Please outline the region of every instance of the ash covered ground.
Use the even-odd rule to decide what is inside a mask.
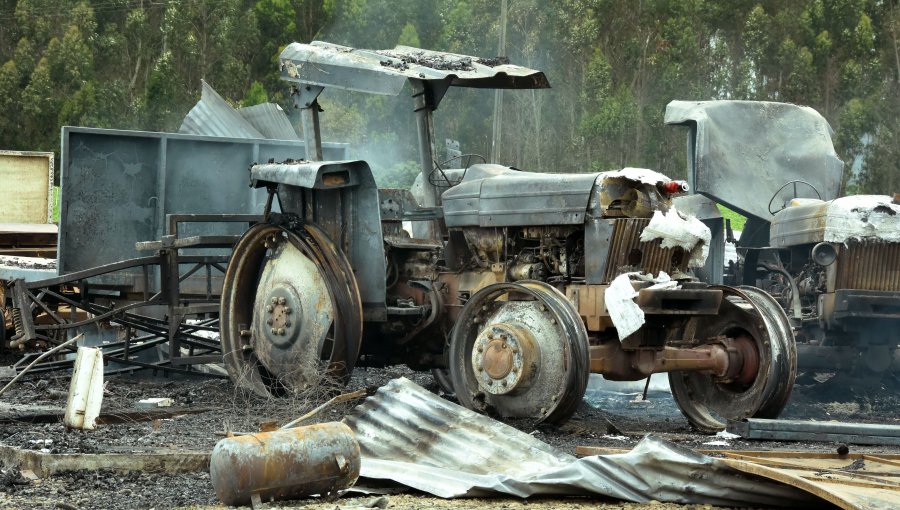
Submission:
[[[133,411],[139,400],[152,397],[171,397],[174,406],[190,411],[210,410],[151,421],[129,421],[100,425],[93,431],[66,430],[61,423],[0,423],[0,444],[56,453],[149,452],[159,449],[210,451],[225,431],[257,431],[260,423],[275,420],[282,424],[308,411],[323,399],[311,395],[300,398],[266,399],[237,389],[226,379],[148,377],[147,373],[136,376],[107,377],[103,413]],[[594,375],[584,402],[571,420],[559,427],[512,423],[516,427],[573,455],[577,446],[631,448],[648,432],[691,448],[753,450],[783,449],[834,452],[835,443],[788,443],[730,440],[693,433],[666,389],[665,376],[656,375],[646,401],[641,399],[643,384],[609,383]],[[26,481],[16,469],[6,469],[0,477],[0,508],[73,508],[86,509],[215,507],[216,500],[208,473],[174,474],[82,470],[62,473],[36,481]],[[900,424],[900,399],[894,386],[854,390],[840,384],[797,386],[783,418],[851,421]],[[599,499],[512,499],[449,501],[413,494],[386,496],[387,508],[519,508],[525,506],[543,508],[620,508],[624,509],[713,508],[687,505],[635,505]],[[64,406],[69,382],[68,374],[61,373],[54,377],[20,382],[0,399],[6,404]],[[378,387],[397,377],[405,377],[436,393],[440,391],[429,373],[416,373],[404,367],[391,367],[380,369],[356,369],[347,390]],[[380,503],[371,497],[350,497],[328,502],[313,500],[269,505],[265,508],[348,508]],[[338,404],[319,417],[318,421],[337,421],[356,404]],[[900,448],[851,446],[851,452],[900,453]]]

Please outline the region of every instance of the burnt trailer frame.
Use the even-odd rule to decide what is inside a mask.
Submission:
[[[198,331],[218,331],[219,294],[233,244],[245,227],[258,222],[266,193],[248,187],[248,167],[259,160],[305,157],[305,144],[298,140],[248,139],[184,134],[68,127],[62,128],[61,203],[57,270],[0,267],[0,276],[7,280],[6,296],[14,328],[3,347],[50,346],[87,329],[94,332],[85,344],[101,344],[108,361],[107,374],[144,368],[169,371],[198,373],[191,365],[223,361],[219,343],[197,335]],[[28,370],[33,375],[71,365],[72,359],[40,362]],[[98,333],[101,324],[113,323],[124,328],[124,338],[109,339]],[[346,156],[347,144],[326,143],[324,151],[332,157]],[[35,354],[27,354],[12,367],[20,371]],[[164,352],[156,347],[169,342]]]

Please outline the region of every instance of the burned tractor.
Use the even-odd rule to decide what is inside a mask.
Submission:
[[[797,341],[805,371],[836,371],[860,382],[881,382],[885,375],[896,376],[900,352],[900,230],[900,201],[886,196],[848,196],[829,201],[806,199],[792,200],[788,206],[775,214],[771,224],[770,245],[773,250],[756,261],[761,270],[760,285],[775,297],[798,325]]]
[[[221,336],[228,372],[237,383],[265,395],[304,390],[324,374],[346,379],[354,367],[404,363],[414,368],[433,370],[437,381],[469,408],[505,417],[559,423],[569,418],[581,401],[591,372],[616,380],[638,380],[667,371],[675,399],[692,424],[702,430],[720,430],[728,419],[777,416],[789,397],[796,372],[796,354],[789,322],[778,303],[763,291],[749,287],[710,286],[690,276],[690,267],[703,264],[710,231],[695,219],[681,215],[671,201],[686,186],[647,169],[573,174],[527,172],[486,162],[448,171],[435,163],[432,114],[450,87],[533,89],[550,86],[542,73],[503,62],[402,47],[387,51],[358,50],[319,42],[289,45],[280,55],[282,78],[294,84],[294,98],[302,117],[308,151],[305,160],[256,164],[250,170],[251,184],[269,191],[264,222],[251,227],[237,243],[227,269],[221,301]],[[318,96],[326,87],[396,96],[408,85],[412,91],[422,167],[416,190],[378,189],[365,161],[321,161]],[[402,225],[412,222],[412,236]]]
[[[838,381],[867,385],[896,376],[900,349],[900,207],[897,196],[849,196],[839,198],[843,165],[834,151],[829,123],[813,109],[792,104],[742,101],[673,101],[667,108],[666,123],[688,126],[688,177],[699,196],[690,197],[695,202],[707,200],[724,204],[747,216],[747,224],[736,243],[738,260],[730,262],[723,276],[721,255],[711,257],[707,269],[711,279],[738,285],[754,285],[768,292],[785,311],[795,332],[800,370],[810,384],[816,372],[839,373]],[[721,229],[719,239],[713,241],[711,250],[722,249],[726,237]]]

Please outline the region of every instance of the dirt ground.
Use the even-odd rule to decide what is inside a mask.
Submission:
[[[201,451],[211,451],[223,431],[255,431],[265,421],[287,422],[314,406],[318,399],[266,399],[237,390],[227,379],[151,377],[150,372],[107,378],[103,412],[114,414],[135,409],[138,400],[151,397],[169,397],[176,407],[188,410],[211,410],[150,421],[129,421],[101,425],[94,431],[66,430],[58,420],[50,423],[0,423],[0,444],[57,453],[146,452],[161,448]],[[592,382],[581,407],[570,421],[559,427],[533,427],[525,422],[513,425],[573,455],[577,446],[632,447],[649,431],[690,448],[753,450],[787,449],[834,452],[836,445],[829,443],[786,443],[731,440],[693,433],[663,386],[650,391],[647,402],[640,399],[640,388],[607,383],[596,377]],[[0,509],[61,508],[65,509],[174,508],[218,508],[208,473],[174,474],[135,472],[124,474],[105,471],[73,471],[38,480],[25,480],[16,469],[6,469],[0,476]],[[401,509],[426,508],[555,508],[660,509],[715,508],[710,506],[659,504],[630,504],[600,499],[478,499],[449,501],[417,494],[393,494],[382,497],[349,495],[334,501],[313,500],[265,505],[265,508],[301,508],[320,509],[382,507]],[[900,397],[895,388],[876,388],[865,392],[821,384],[797,388],[783,417],[825,419],[878,423],[900,423]],[[64,373],[54,377],[21,382],[0,399],[4,403],[64,407],[69,379]],[[400,366],[381,369],[356,369],[348,389],[374,388],[402,375],[431,390],[439,391],[430,374],[417,373]],[[319,421],[339,420],[354,404],[348,403],[332,408]],[[853,452],[900,453],[900,447],[850,447]]]

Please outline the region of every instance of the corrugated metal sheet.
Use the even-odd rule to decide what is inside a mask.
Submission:
[[[201,99],[188,113],[179,129],[179,133],[237,138],[248,138],[261,139],[266,137],[255,128],[233,108],[206,82],[202,80],[202,88]]]
[[[501,495],[524,497],[535,495],[601,495],[634,502],[660,501],[728,506],[764,505],[793,507],[810,505],[821,500],[793,487],[741,473],[722,462],[649,435],[629,453],[576,459],[516,429],[442,399],[403,378],[392,381],[354,410],[345,421],[356,434],[362,451],[361,478],[389,480],[444,498]]]
[[[271,103],[265,103],[238,109],[237,112],[258,131],[266,138],[272,139],[291,140],[299,140],[301,139],[296,131],[291,124],[284,110],[278,105]]]
[[[388,95],[398,95],[408,79],[448,83],[452,86],[490,88],[548,88],[549,84],[544,74],[536,70],[509,64],[506,58],[485,59],[471,56],[431,51],[405,46],[398,46],[391,50],[376,50],[358,49],[317,41],[308,44],[294,43],[287,46],[280,55],[282,79],[333,88]]]

